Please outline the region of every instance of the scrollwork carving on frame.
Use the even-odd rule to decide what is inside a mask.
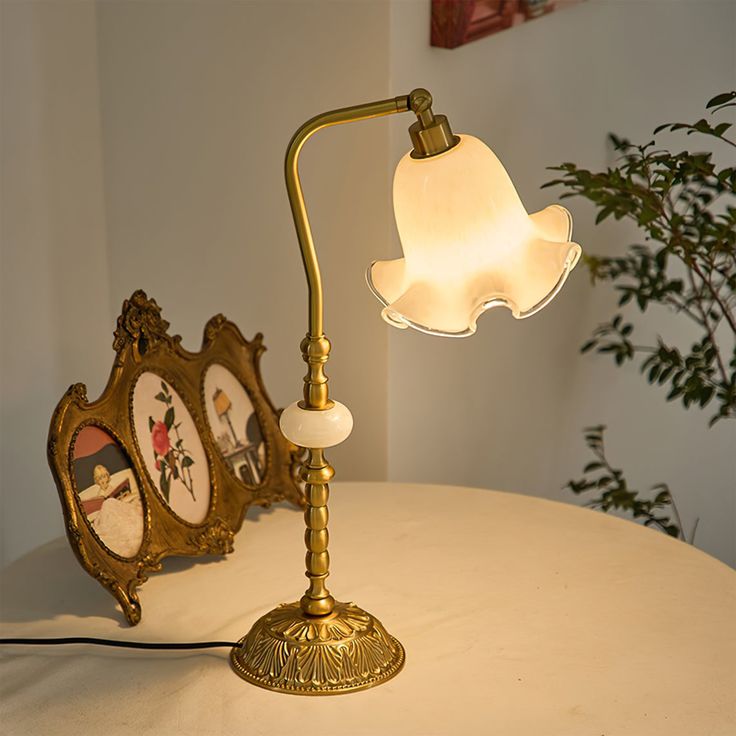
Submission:
[[[206,323],[201,351],[185,351],[178,335],[170,335],[157,302],[138,290],[124,303],[113,337],[115,356],[109,380],[101,396],[90,403],[84,383],[72,384],[52,415],[47,447],[48,459],[62,503],[68,540],[82,567],[116,597],[128,622],[133,626],[141,620],[141,606],[137,590],[171,556],[225,555],[233,551],[234,540],[249,506],[285,500],[303,507],[302,489],[294,471],[300,463],[300,451],[283,437],[278,426],[278,412],[267,395],[260,371],[260,359],[265,349],[261,333],[249,342],[222,314]]]

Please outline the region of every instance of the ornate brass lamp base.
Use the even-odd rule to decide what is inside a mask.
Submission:
[[[301,695],[327,695],[361,690],[383,683],[398,673],[404,664],[405,654],[402,645],[388,633],[377,619],[352,603],[336,602],[331,614],[321,617],[308,616],[302,612],[299,601],[279,606],[265,615],[255,623],[250,631],[231,652],[231,663],[236,673],[248,682],[270,690]]]

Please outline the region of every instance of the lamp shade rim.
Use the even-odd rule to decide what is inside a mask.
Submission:
[[[525,319],[535,314],[548,305],[561,290],[569,275],[579,260],[582,252],[581,246],[574,242],[557,244],[562,247],[567,246],[567,250],[558,279],[551,289],[547,290],[535,303],[523,310],[509,294],[493,289],[483,292],[468,313],[466,323],[461,325],[428,325],[413,317],[409,310],[404,310],[397,304],[405,294],[399,294],[396,299],[390,300],[377,282],[375,275],[375,267],[381,265],[401,269],[405,262],[404,258],[387,261],[373,261],[366,272],[366,279],[369,289],[384,306],[381,315],[386,322],[399,329],[412,328],[426,334],[447,337],[468,337],[476,333],[478,318],[485,312],[497,307],[506,307],[515,319]]]

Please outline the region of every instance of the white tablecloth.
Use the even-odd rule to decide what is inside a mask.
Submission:
[[[332,592],[340,600],[353,600],[376,615],[407,649],[406,667],[393,681],[365,692],[316,698],[282,695],[250,686],[230,671],[227,649],[198,653],[134,652],[93,647],[5,648],[0,656],[0,734],[140,735],[330,734],[469,734],[569,736],[734,736],[736,729],[736,572],[700,551],[651,530],[595,512],[524,496],[467,488],[379,483],[346,483],[333,486],[331,509]],[[279,602],[297,599],[304,591],[302,513],[281,506],[270,511],[252,510],[228,558],[209,561],[171,560],[141,588],[143,619],[138,627],[128,628],[111,597],[79,567],[64,539],[45,545],[7,568],[2,575],[2,636],[87,636],[174,641],[240,638],[255,619]]]

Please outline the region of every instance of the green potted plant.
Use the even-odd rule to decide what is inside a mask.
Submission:
[[[736,148],[736,143],[726,135],[733,124],[717,119],[736,105],[736,90],[717,95],[706,104],[711,116],[692,123],[663,124],[654,130],[654,139],[641,146],[611,134],[609,139],[620,156],[615,166],[595,173],[570,162],[550,168],[561,175],[543,186],[563,185],[567,190],[561,197],[582,196],[597,208],[596,224],[609,218],[634,220],[644,237],[644,243],[627,245],[620,254],[608,257],[589,255],[583,257],[593,284],[609,283],[618,294],[618,310],[608,321],[598,326],[580,351],[609,354],[618,366],[636,362],[648,382],[667,391],[666,400],[679,402],[686,410],[695,407],[711,410],[710,425],[736,417],[736,165],[719,167],[712,152],[671,152],[658,146],[655,138],[664,131],[710,137],[725,149]],[[654,485],[647,496],[629,485],[622,470],[613,466],[606,455],[604,440],[605,425],[586,428],[585,439],[595,458],[584,467],[582,477],[566,485],[574,494],[587,494],[589,505],[604,511],[620,510],[673,536],[692,541],[696,529],[686,535],[670,489],[664,482]],[[686,351],[659,335],[655,342],[637,339],[636,328],[622,309],[628,304],[643,313],[652,307],[663,308],[697,325],[698,337]]]

